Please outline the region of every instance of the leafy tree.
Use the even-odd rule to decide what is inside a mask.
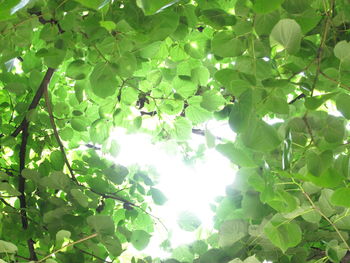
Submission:
[[[0,0],[0,178],[0,202],[0,262],[104,262],[107,257],[115,262],[129,243],[140,250],[147,246],[153,229],[148,196],[159,206],[167,200],[156,187],[156,180],[151,172],[115,164],[101,154],[115,156],[118,152],[118,139],[108,138],[113,126],[150,133],[158,140],[174,139],[185,145],[192,132],[206,135],[208,147],[214,147],[239,167],[235,183],[227,188],[227,195],[217,200],[214,232],[210,237],[173,250],[173,258],[164,262],[229,263],[271,261],[280,262],[349,262],[350,199],[348,121],[350,117],[350,54],[349,31],[350,3],[344,0],[132,0]],[[234,142],[220,140],[201,128],[206,121],[214,118],[227,121],[237,136]],[[198,227],[198,220],[190,214],[183,214],[180,221],[182,228],[192,231]],[[132,258],[132,262],[161,262],[151,256],[144,259]],[[157,121],[155,127],[150,128],[153,119]]]

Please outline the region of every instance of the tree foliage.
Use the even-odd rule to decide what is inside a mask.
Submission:
[[[107,257],[116,262],[130,242],[139,251],[146,247],[154,230],[151,204],[163,205],[167,199],[156,186],[156,179],[151,171],[116,164],[106,157],[118,155],[118,138],[110,138],[111,129],[116,126],[152,134],[156,140],[175,140],[184,145],[193,132],[206,135],[208,147],[214,147],[239,167],[235,183],[227,188],[226,196],[220,197],[215,206],[215,230],[210,237],[173,250],[173,257],[165,263],[187,262],[204,263],[234,262],[257,263],[267,259],[276,262],[349,262],[350,199],[348,121],[350,117],[350,80],[349,76],[350,54],[349,31],[350,3],[345,0],[156,0],[1,0],[0,5],[0,179],[0,226],[0,262],[105,262]],[[202,129],[204,123],[212,118],[226,120],[237,136],[235,141],[225,141]],[[182,214],[179,223],[184,230],[194,231],[201,224],[193,214]],[[161,262],[151,255],[144,259],[133,258],[131,262]]]

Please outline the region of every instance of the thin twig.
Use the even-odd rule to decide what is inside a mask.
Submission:
[[[299,187],[303,194],[307,199],[311,205],[313,209],[317,212],[331,225],[338,235],[342,241],[346,246],[347,250],[350,251],[350,248],[348,244],[343,236],[337,227],[315,204],[312,200],[310,196],[305,191],[302,186],[298,183],[292,178],[293,182]]]
[[[348,90],[350,90],[350,86],[348,86],[342,83],[331,77],[327,75],[326,75],[321,69],[320,74],[329,80],[339,85],[339,86]]]
[[[113,262],[105,260],[102,258],[97,256],[92,253],[89,252],[77,247],[74,248],[76,249],[83,253],[87,255],[89,255],[103,262],[110,263],[111,263]]]
[[[55,122],[52,110],[52,108],[47,88],[45,89],[44,90],[44,96],[46,105],[48,112],[51,125],[54,132],[54,137],[55,135],[56,140],[59,145],[60,150],[64,158],[64,160],[66,164],[72,178],[75,182],[77,182],[76,178],[73,172],[73,170],[68,160],[63,144],[59,136]]]
[[[319,48],[318,47],[316,58],[316,71],[314,79],[312,84],[311,91],[311,96],[312,96],[317,83],[321,68],[321,63],[324,46],[326,41],[330,26],[331,20],[331,13],[333,9],[334,3],[335,0],[332,0],[331,2],[330,11],[326,12],[327,18],[325,24],[323,33]]]
[[[69,243],[56,250],[43,258],[35,262],[39,263],[43,262],[51,257],[55,254],[59,252],[68,247],[73,246],[77,244],[93,238],[97,236],[99,234],[95,233],[93,234],[88,236],[80,239],[74,242]]]
[[[315,141],[312,131],[312,130],[309,123],[307,119],[307,114],[305,114],[302,119],[303,119],[304,122],[306,126],[311,139],[311,142],[315,144],[316,144]]]

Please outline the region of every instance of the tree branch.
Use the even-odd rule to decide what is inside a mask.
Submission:
[[[54,251],[48,255],[41,259],[35,262],[39,263],[43,262],[51,257],[55,254],[61,251],[65,248],[76,245],[77,244],[93,238],[97,236],[99,234],[95,233],[93,234],[88,236],[80,239],[74,242],[68,243],[67,245],[63,246],[60,248]]]
[[[289,100],[288,104],[292,104],[301,99],[307,96],[303,93],[302,93],[296,97],[290,101]]]
[[[15,138],[22,130],[22,137],[19,154],[19,171],[18,190],[20,193],[19,199],[20,203],[20,211],[21,217],[22,227],[25,231],[28,227],[28,219],[26,210],[27,204],[26,205],[25,188],[25,179],[22,175],[22,172],[25,167],[26,163],[26,149],[28,141],[29,133],[28,128],[29,130],[29,122],[25,116],[21,124],[17,128],[12,134]],[[49,83],[54,72],[54,69],[49,68],[46,73],[30,105],[29,106],[28,111],[36,108],[42,96],[43,92],[47,87]],[[34,242],[32,239],[28,239],[27,242],[31,260],[37,260],[37,258],[34,247]]]
[[[333,9],[335,0],[331,0],[331,4],[330,9],[329,11],[326,11],[327,19],[326,19],[324,28],[321,40],[320,45],[317,51],[316,60],[316,71],[315,75],[311,89],[311,96],[312,96],[317,83],[318,79],[321,69],[321,63],[324,46],[326,41],[330,26],[331,20],[331,13]]]
[[[63,144],[59,136],[55,122],[52,110],[52,108],[49,96],[47,87],[43,90],[45,101],[49,116],[51,125],[53,129],[56,140],[59,145],[60,150],[64,158],[64,160],[66,164],[72,178],[75,182],[77,182],[76,178],[73,172],[73,170],[68,160]]]
[[[52,77],[55,70],[52,68],[48,68],[44,77],[32,101],[30,105],[29,106],[27,111],[29,111],[36,108],[43,94],[44,89],[47,87]],[[11,135],[11,136],[16,137],[23,129],[25,125],[28,122],[25,116],[21,123],[15,130]]]
[[[329,80],[337,84],[341,87],[347,89],[345,90],[350,90],[350,86],[348,86],[342,83],[331,77],[327,75],[322,71],[320,71],[320,74]]]

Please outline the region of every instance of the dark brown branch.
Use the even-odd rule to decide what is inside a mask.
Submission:
[[[29,14],[34,15],[36,15],[37,16],[40,23],[44,25],[44,24],[48,24],[48,23],[56,25],[58,29],[58,32],[61,34],[65,32],[60,25],[57,20],[53,19],[48,20],[44,19],[43,14],[42,16],[42,12],[38,11],[40,12],[29,12]]]
[[[289,100],[288,104],[292,104],[301,99],[307,96],[303,93],[299,95],[290,101]]]
[[[92,144],[85,144],[86,147],[92,149],[97,150],[101,150],[101,147],[96,146]]]
[[[20,193],[19,199],[20,203],[20,210],[22,226],[25,231],[28,227],[28,219],[26,210],[27,204],[26,206],[25,187],[25,179],[21,174],[26,164],[26,150],[29,134],[29,122],[25,116],[21,124],[15,131],[11,136],[17,136],[22,130],[22,137],[19,154],[19,173],[18,190]],[[49,68],[46,73],[43,80],[40,85],[37,92],[34,97],[28,109],[28,111],[36,108],[42,96],[44,91],[47,87],[49,83],[54,72],[54,69]],[[37,260],[37,258],[34,247],[34,241],[30,238],[27,242],[31,260]]]
[[[155,116],[157,113],[157,111],[148,112],[142,111],[140,111],[141,116],[147,115],[150,116]]]
[[[49,83],[55,70],[52,68],[48,68],[42,82],[41,83],[30,105],[29,106],[27,111],[29,111],[36,108],[43,94],[43,92],[45,88]],[[11,135],[11,136],[15,137],[23,130],[25,125],[28,121],[27,122],[26,118],[25,116],[21,123],[15,130]]]
[[[78,182],[77,181],[72,168],[68,160],[63,144],[59,136],[57,128],[55,122],[52,110],[52,108],[50,100],[48,93],[47,87],[43,90],[46,105],[49,115],[51,125],[54,132],[54,137],[55,135],[56,140],[59,145],[60,150],[64,158],[64,160],[70,173],[72,179],[76,182]]]

